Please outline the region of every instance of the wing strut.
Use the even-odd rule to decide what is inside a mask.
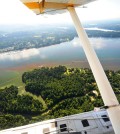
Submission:
[[[120,106],[118,101],[108,80],[100,62],[94,50],[91,45],[87,35],[83,27],[82,26],[80,21],[74,8],[75,7],[68,7],[68,10],[74,23],[76,30],[83,46],[83,48],[89,63],[94,76],[98,86],[100,92],[105,105],[108,109],[107,110],[108,113],[112,124],[115,132],[115,134],[120,134]]]

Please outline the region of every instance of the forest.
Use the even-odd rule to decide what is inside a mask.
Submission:
[[[22,78],[23,83],[25,83],[25,91],[36,96],[36,97],[40,97],[42,99],[37,99],[30,95],[19,95],[18,92],[18,88],[13,85],[4,89],[0,89],[0,129],[4,129],[23,125],[48,119],[50,119],[64,116],[83,112],[89,111],[94,109],[94,107],[99,107],[104,106],[103,102],[100,95],[97,85],[90,69],[86,68],[68,68],[64,66],[60,66],[56,67],[47,68],[49,67],[43,67],[39,69],[35,69],[31,71],[23,73]],[[120,71],[118,71],[106,70],[105,72],[114,90],[119,101],[120,103]]]

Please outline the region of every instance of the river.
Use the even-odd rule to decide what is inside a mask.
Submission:
[[[38,48],[28,49],[26,50],[9,52],[0,54],[0,69],[26,69],[39,67],[44,66],[52,66],[61,64],[62,65],[66,65],[72,67],[89,67],[87,60],[79,40],[77,37],[72,40],[72,41],[50,46],[48,47]],[[104,69],[108,69],[119,70],[120,68],[120,38],[90,38],[90,41],[94,48],[104,68]]]

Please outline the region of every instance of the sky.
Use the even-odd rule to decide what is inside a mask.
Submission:
[[[72,22],[72,21],[68,12],[63,14],[53,15],[36,15],[30,10],[21,3],[20,0],[0,0],[0,24],[27,24],[29,25],[33,24],[48,23],[65,23]],[[98,0],[96,1],[86,5],[88,7],[86,8],[77,8],[76,10],[79,16],[79,17],[82,21],[93,20],[100,20],[116,18],[120,18],[120,0]]]

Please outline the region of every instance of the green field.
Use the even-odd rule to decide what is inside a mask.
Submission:
[[[24,84],[22,82],[22,74],[23,72],[14,71],[8,70],[0,70],[0,89],[3,88],[7,87],[11,85],[15,85],[16,86],[20,89],[23,89],[24,88]]]

